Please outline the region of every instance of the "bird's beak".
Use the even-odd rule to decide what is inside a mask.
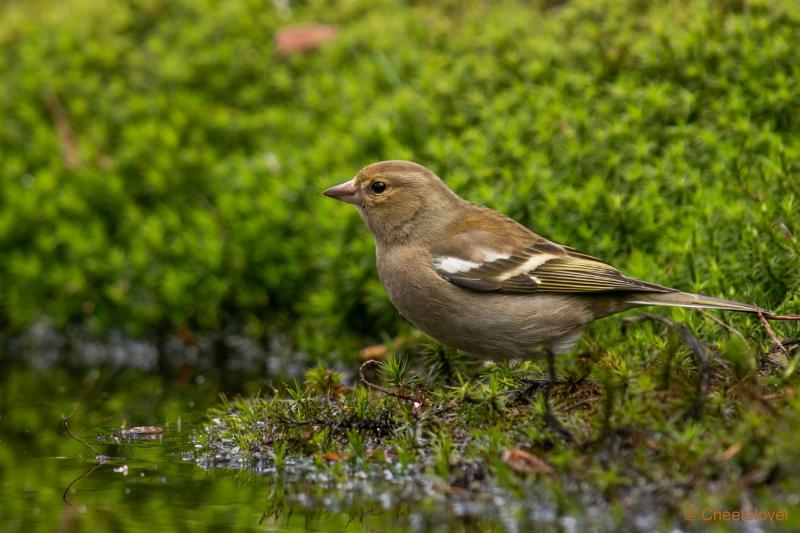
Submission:
[[[356,205],[361,204],[359,191],[355,183],[355,179],[351,180],[328,189],[323,192],[324,195],[338,200]]]

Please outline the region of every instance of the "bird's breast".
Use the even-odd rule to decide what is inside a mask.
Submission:
[[[377,265],[380,278],[392,303],[407,320],[440,342],[472,354],[497,359],[530,357],[536,348],[562,336],[592,319],[573,297],[553,294],[525,295],[514,295],[467,290],[452,284],[440,277],[432,267],[429,255],[420,247],[377,249]]]

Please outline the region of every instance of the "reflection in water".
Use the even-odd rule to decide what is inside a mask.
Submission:
[[[192,436],[207,408],[218,402],[219,387],[209,378],[202,382],[175,383],[135,370],[106,372],[52,369],[45,372],[9,365],[0,378],[0,531],[146,531],[229,530],[277,531],[424,529],[434,525],[460,529],[472,527],[445,505],[449,498],[418,472],[399,468],[353,468],[344,464],[324,473],[310,461],[287,457],[280,473],[267,458],[254,464],[246,461],[229,461],[223,469],[219,461],[194,458]],[[257,388],[262,383],[243,386]]]
[[[54,369],[42,372],[11,365],[0,379],[0,529],[8,531],[182,531],[191,530],[350,531],[403,529],[472,531],[530,529],[607,525],[608,513],[586,513],[592,523],[570,522],[571,517],[559,516],[553,503],[543,496],[490,489],[480,494],[454,487],[440,486],[418,466],[353,458],[320,467],[312,458],[285,457],[279,469],[270,456],[251,460],[232,454],[197,456],[192,437],[208,408],[217,403],[220,390],[214,380],[174,382],[135,370],[107,372]],[[264,382],[242,383],[244,391],[258,389]],[[597,503],[586,501],[587,509]]]
[[[76,510],[68,500],[68,495],[71,489],[81,480],[89,476],[105,463],[98,462],[88,470],[70,482],[64,490],[62,496],[62,500],[74,513]]]

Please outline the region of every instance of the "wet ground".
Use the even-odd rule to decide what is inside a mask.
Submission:
[[[601,508],[592,510],[579,520],[558,514],[545,499],[525,499],[490,489],[479,499],[445,490],[412,466],[343,462],[339,468],[319,467],[310,459],[289,457],[279,469],[270,458],[244,460],[236,455],[234,444],[215,456],[197,450],[193,437],[202,428],[206,409],[219,402],[220,387],[211,377],[181,383],[131,369],[104,373],[94,370],[37,370],[14,364],[6,366],[0,384],[0,531],[94,531],[251,530],[264,531],[417,530],[487,530],[512,531],[535,524],[551,529],[575,531],[590,523],[598,526],[609,520]],[[641,526],[653,524],[645,513]]]
[[[196,363],[209,359],[185,350],[173,352],[166,378],[158,372],[160,362],[146,344],[120,347],[121,361],[135,361],[135,365],[119,365],[108,346],[85,347],[83,356],[60,357],[63,339],[40,335],[36,344],[25,341],[16,346],[16,357],[0,359],[0,531],[226,531],[374,531],[397,530],[426,531],[611,531],[621,527],[630,531],[698,531],[667,508],[653,504],[659,486],[638,486],[627,493],[625,507],[612,508],[589,487],[549,484],[547,475],[529,483],[504,482],[485,475],[486,464],[476,460],[458,465],[457,482],[443,484],[425,470],[424,461],[411,462],[350,459],[286,456],[278,465],[272,453],[255,457],[241,452],[236,442],[216,442],[214,446],[201,446],[200,433],[214,433],[216,421],[207,417],[209,408],[221,406],[220,395],[248,397],[304,370],[303,361],[276,353],[253,353],[243,344],[233,366],[220,373]],[[714,524],[716,530],[776,531],[781,524],[764,523]],[[559,491],[569,490],[571,504],[567,510],[559,502]],[[292,360],[291,366],[279,366],[283,360]],[[93,360],[105,371],[90,367]],[[102,362],[92,354],[105,354]]]
[[[397,465],[381,467],[343,465],[337,475],[328,468],[320,469],[310,460],[288,458],[280,470],[268,458],[261,461],[240,460],[234,453],[215,457],[194,453],[193,433],[200,428],[206,409],[218,401],[219,386],[210,378],[180,384],[132,369],[105,374],[97,371],[36,370],[9,364],[0,381],[0,531],[89,531],[256,530],[260,531],[425,529],[516,529],[499,510],[505,502],[502,495],[488,495],[484,503],[450,498],[412,468]],[[531,506],[529,517],[555,523],[555,514],[542,506]]]
[[[191,437],[207,407],[218,400],[218,386],[209,379],[186,384],[163,382],[160,378],[130,370],[105,376],[96,371],[73,372],[6,367],[0,384],[0,531],[102,531],[243,530],[274,531],[346,529],[358,530],[373,521],[384,521],[382,505],[363,505],[352,497],[327,511],[314,508],[295,487],[304,484],[318,484],[320,480],[298,478],[286,480],[253,468],[222,468],[194,463]],[[150,426],[140,433],[129,431],[138,426]],[[63,417],[69,416],[68,425],[70,436],[63,426]]]

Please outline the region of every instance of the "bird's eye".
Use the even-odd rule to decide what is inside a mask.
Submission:
[[[386,190],[387,186],[384,182],[380,181],[375,181],[371,186],[372,191],[377,194],[381,194],[382,193]]]

